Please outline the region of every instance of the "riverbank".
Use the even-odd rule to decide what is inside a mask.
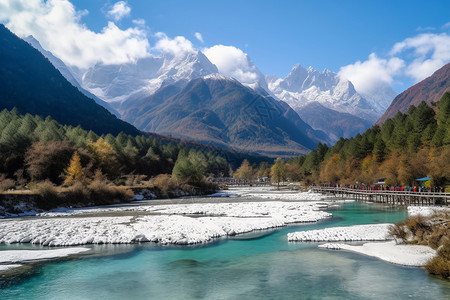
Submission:
[[[206,243],[217,237],[228,236],[254,231],[285,226],[289,224],[315,222],[331,216],[331,214],[321,210],[322,204],[316,202],[274,201],[227,203],[211,201],[216,203],[195,203],[160,205],[140,205],[83,209],[76,209],[43,213],[34,218],[5,219],[0,221],[0,243],[8,244],[19,243],[29,243],[47,246],[69,246],[89,244],[111,244],[149,242],[154,242],[162,244],[176,244],[180,245]],[[298,194],[299,198],[303,198],[302,194]]]
[[[312,223],[329,218],[333,215],[323,210],[340,205],[343,200],[338,201],[327,198],[320,194],[305,192],[276,191],[269,187],[254,189],[250,188],[232,189],[216,194],[217,197],[189,198],[181,198],[174,200],[135,201],[129,204],[103,207],[62,209],[40,213],[33,217],[13,218],[0,220],[0,244],[14,244],[19,243],[40,245],[49,247],[72,246],[95,244],[128,244],[149,242],[164,245],[181,245],[204,244],[221,237],[230,237],[244,233],[281,227],[291,224]],[[322,232],[301,231],[302,234],[308,234],[312,237],[304,240],[317,241],[322,236],[339,236],[331,241],[360,240],[386,240],[386,234],[389,224],[360,225],[355,231],[352,227],[334,227]]]
[[[170,188],[139,186],[128,187],[124,186],[98,185],[94,190],[81,185],[68,188],[58,188],[46,183],[34,190],[29,190],[13,191],[0,193],[0,218],[33,216],[56,209],[66,209],[92,207],[100,205],[125,204],[138,200],[173,199],[184,197],[209,195],[217,191],[217,186],[212,184],[197,187],[188,185],[182,185]]]
[[[363,225],[343,227],[335,227],[318,230],[294,232],[287,235],[288,241],[293,242],[309,241],[318,242],[328,242],[318,246],[319,248],[335,250],[346,250],[378,258],[395,264],[420,267],[425,266],[440,253],[425,243],[420,244],[415,241],[415,233],[404,241],[400,241],[398,236],[392,235],[392,229],[400,225],[388,224],[377,224],[375,225]],[[422,207],[412,206],[407,208],[409,217],[430,217],[436,214],[450,213],[450,209],[446,207]],[[384,241],[382,242],[372,242],[361,245],[352,245],[344,242],[354,242],[356,241]],[[443,243],[448,242],[448,228],[446,233],[439,235],[439,240],[442,239]],[[416,227],[425,229],[425,227],[416,226]],[[328,243],[330,242],[342,242],[340,243]],[[421,236],[425,236],[422,232]]]

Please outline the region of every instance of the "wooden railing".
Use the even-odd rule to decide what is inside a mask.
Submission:
[[[316,192],[332,194],[336,196],[344,198],[347,197],[364,201],[385,203],[401,205],[443,205],[447,206],[450,202],[450,193],[434,192],[425,192],[403,191],[373,190],[366,190],[338,187],[329,187],[313,186],[311,189]]]

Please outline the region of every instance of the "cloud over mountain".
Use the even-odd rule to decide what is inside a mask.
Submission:
[[[238,80],[243,83],[253,83],[257,81],[260,75],[259,71],[253,63],[249,59],[247,54],[240,49],[233,46],[216,45],[212,47],[207,48],[202,51],[212,63],[216,65],[220,73],[226,76],[232,77]]]
[[[41,0],[21,0],[9,1],[0,1],[0,21],[6,22],[7,27],[20,36],[32,35],[39,40],[44,48],[49,50],[69,65],[86,68],[99,61],[108,64],[129,62],[149,55],[150,45],[145,31],[137,27],[131,27],[124,30],[117,27],[115,23],[110,22],[99,32],[95,32],[87,28],[81,21],[82,16],[88,13],[87,11],[77,11],[72,3],[66,0],[50,0],[45,2]],[[115,16],[119,16],[120,9],[114,10]],[[122,15],[126,10],[122,10]]]

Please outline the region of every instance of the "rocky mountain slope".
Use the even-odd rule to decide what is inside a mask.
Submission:
[[[56,68],[37,50],[28,43],[11,33],[4,25],[0,25],[0,109],[11,109],[15,107],[23,114],[27,113],[40,115],[45,118],[48,114],[60,123],[74,126],[81,125],[84,129],[92,130],[98,134],[104,134],[108,133],[117,134],[122,131],[129,134],[138,134],[139,132],[135,127],[117,118],[105,109],[83,94],[66,80]]]
[[[52,64],[66,79],[68,81],[74,86],[82,93],[89,98],[93,99],[96,103],[102,106],[112,113],[118,117],[120,117],[117,111],[114,110],[110,105],[93,94],[82,88],[78,81],[76,79],[74,74],[68,66],[60,59],[55,56],[49,51],[45,50],[37,40],[33,36],[29,36],[23,39],[44,55]]]
[[[435,72],[429,77],[404,91],[396,97],[386,111],[377,122],[377,124],[381,124],[388,119],[394,117],[398,111],[405,113],[411,105],[417,106],[423,101],[429,104],[433,102],[437,102],[443,96],[446,91],[450,91],[450,62]]]
[[[177,85],[168,85],[149,97],[124,101],[119,108],[123,118],[143,130],[174,136],[241,151],[257,153],[267,155],[292,155],[303,154],[316,147],[317,143],[322,141],[314,130],[309,126],[288,106],[268,96],[264,97],[236,80],[216,74],[212,74],[201,78],[194,79],[181,88]]]

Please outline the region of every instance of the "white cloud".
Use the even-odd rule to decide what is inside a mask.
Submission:
[[[81,18],[87,11],[77,11],[73,5],[67,0],[50,0],[46,1],[40,0],[1,0],[0,5],[0,21],[5,22],[7,27],[20,36],[33,35],[42,45],[45,49],[49,50],[68,64],[82,68],[86,68],[98,62],[102,62],[106,64],[113,64],[129,62],[149,55],[150,46],[144,30],[137,28],[128,28],[124,30],[117,27],[113,22],[109,22],[107,26],[97,33],[90,30],[81,22]]]
[[[136,26],[145,27],[146,23],[144,19],[134,19],[133,18],[132,23],[136,25]]]
[[[435,33],[423,33],[394,44],[387,58],[380,58],[373,52],[366,61],[359,61],[341,68],[339,74],[350,80],[354,85],[357,91],[364,95],[377,94],[377,91],[388,85],[392,85],[393,82],[398,82],[398,78],[410,78],[415,84],[433,74],[437,70],[450,61],[450,36],[446,33],[437,34]]]
[[[413,78],[417,82],[431,75],[435,71],[450,61],[450,36],[445,33],[439,34],[429,33],[425,33],[406,39],[403,41],[395,44],[391,51],[391,55],[395,56],[410,55],[412,50],[413,61],[406,67],[405,74]]]
[[[124,1],[120,1],[116,3],[115,3],[107,13],[107,17],[108,16],[113,19],[113,20],[118,21],[125,17],[130,15],[131,9],[128,5],[128,3]]]
[[[178,36],[173,39],[169,38],[165,33],[159,32],[155,36],[159,39],[155,45],[155,49],[173,54],[173,55],[178,56],[184,55],[187,53],[192,53],[196,51],[192,44],[189,40],[182,36]]]
[[[202,51],[212,63],[216,65],[220,73],[226,76],[232,77],[243,83],[253,83],[259,80],[260,75],[258,69],[254,65],[249,59],[246,53],[245,54],[242,50],[232,46],[216,45],[212,47],[204,49]]]
[[[197,32],[194,34],[197,39],[198,40],[202,43],[204,43],[203,37],[202,37],[201,33]]]
[[[387,86],[391,86],[394,76],[399,74],[405,63],[402,59],[395,57],[384,59],[380,58],[374,53],[369,55],[367,60],[362,62],[358,61],[353,64],[345,66],[340,69],[339,74],[351,81],[354,85],[356,90],[362,94],[372,95],[376,94],[379,89],[383,89]]]

